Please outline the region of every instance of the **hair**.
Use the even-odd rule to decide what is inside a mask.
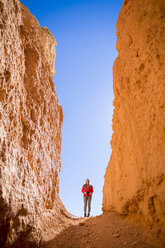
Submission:
[[[90,185],[90,181],[87,177],[86,182],[86,183],[89,187]]]

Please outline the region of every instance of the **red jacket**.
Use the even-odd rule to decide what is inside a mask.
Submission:
[[[87,196],[88,195],[87,192],[89,192],[89,197],[90,196],[92,196],[93,190],[93,186],[92,185],[88,186],[87,184],[84,184],[82,188],[82,192],[84,196]]]

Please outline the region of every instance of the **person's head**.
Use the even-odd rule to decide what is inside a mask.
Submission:
[[[86,183],[89,187],[90,185],[90,181],[87,177],[86,182]]]

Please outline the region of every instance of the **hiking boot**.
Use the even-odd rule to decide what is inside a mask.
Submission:
[[[84,213],[84,217],[86,217],[86,213]]]
[[[90,216],[89,212],[87,217],[91,217]]]

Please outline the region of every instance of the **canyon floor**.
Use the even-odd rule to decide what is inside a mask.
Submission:
[[[130,247],[137,248],[153,248],[164,247],[153,240],[152,234],[145,228],[139,225],[135,225],[130,219],[125,219],[115,213],[105,213],[101,215],[94,217],[77,219],[74,224],[70,224],[70,226],[63,230],[50,241],[46,243],[41,246],[43,248],[120,248],[132,248]]]

